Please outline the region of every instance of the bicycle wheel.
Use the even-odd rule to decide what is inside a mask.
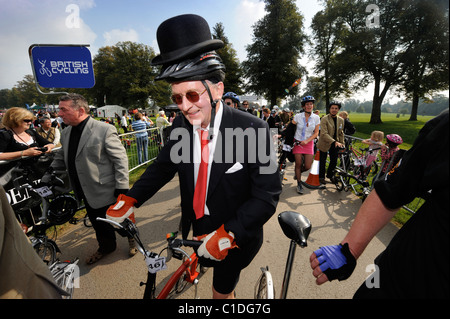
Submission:
[[[274,289],[273,282],[271,274],[268,270],[268,267],[264,268],[261,268],[262,273],[257,282],[255,288],[255,299],[274,299]]]
[[[86,215],[83,219],[84,226],[87,227],[92,227],[92,224],[88,216]]]
[[[336,187],[336,188],[339,192],[343,190],[344,190],[344,182],[343,178],[340,174],[336,172],[335,176],[334,177],[334,183]]]
[[[49,265],[53,264],[56,260],[56,256],[57,250],[55,246],[51,242],[47,241],[48,242],[41,242],[35,245],[34,248],[40,258],[48,265]]]

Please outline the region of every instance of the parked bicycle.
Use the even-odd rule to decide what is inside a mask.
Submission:
[[[149,252],[145,247],[140,238],[138,229],[136,225],[127,218],[121,224],[111,220],[98,217],[97,220],[109,223],[118,228],[123,229],[134,238],[138,246],[138,250],[143,254],[148,270],[147,282],[141,282],[140,286],[145,285],[144,299],[167,299],[184,291],[188,284],[194,285],[195,289],[195,298],[197,298],[197,287],[200,277],[207,270],[198,263],[198,258],[195,252],[190,255],[180,247],[182,246],[196,248],[203,242],[199,241],[176,239],[178,232],[169,233],[166,237],[167,241],[167,247],[162,250],[159,254],[153,252]],[[167,268],[166,263],[170,261],[172,257],[182,261],[181,265],[170,278],[157,296],[156,294],[156,276],[158,272]],[[167,249],[167,256],[165,257],[161,254]]]
[[[348,191],[351,189],[359,198],[360,196],[363,202],[370,192],[371,190],[371,181],[377,176],[378,168],[378,164],[374,160],[368,167],[366,164],[366,160],[367,156],[370,156],[372,150],[364,149],[356,150],[350,142],[347,148],[338,150],[338,164],[334,171],[334,175],[332,180],[338,191]]]
[[[44,262],[48,265],[54,264],[57,255],[60,251],[54,239],[48,238],[48,230],[52,227],[63,224],[71,219],[77,211],[84,207],[80,206],[74,197],[68,193],[70,189],[67,172],[55,170],[48,174],[43,178],[44,173],[47,171],[52,158],[40,157],[16,161],[15,166],[2,176],[2,182],[11,199],[11,205],[24,231],[29,237],[33,247]],[[56,227],[55,232],[54,238],[56,238]]]
[[[312,227],[310,221],[305,216],[293,211],[286,211],[278,214],[278,221],[285,235],[291,240],[288,254],[281,291],[280,299],[286,299],[290,280],[291,273],[295,255],[297,244],[302,248],[307,247],[307,239],[310,233]],[[270,272],[268,266],[261,268],[262,273],[255,286],[255,299],[275,299],[275,291],[271,273]]]

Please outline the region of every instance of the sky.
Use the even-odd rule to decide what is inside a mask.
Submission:
[[[0,89],[11,88],[27,74],[33,74],[27,49],[33,44],[89,44],[92,58],[102,46],[113,45],[120,41],[133,41],[150,45],[158,54],[159,50],[156,39],[156,30],[163,21],[176,15],[189,13],[198,14],[206,19],[211,29],[216,23],[223,22],[225,34],[234,47],[241,62],[246,59],[245,47],[252,42],[252,25],[265,15],[264,1],[255,0],[92,0],[0,0]],[[299,10],[305,17],[305,31],[309,32],[309,25],[314,14],[322,8],[319,2],[314,0],[295,0]]]
[[[235,49],[240,62],[246,60],[246,46],[252,43],[253,25],[266,14],[263,0],[0,0],[0,89],[12,88],[28,74],[33,74],[27,49],[33,44],[88,44],[93,59],[99,48],[109,45],[114,45],[120,41],[132,41],[149,45],[159,54],[159,50],[156,38],[156,32],[159,25],[167,19],[177,15],[191,13],[200,15],[206,19],[211,29],[219,22],[223,23],[225,34]],[[320,0],[295,0],[298,10],[304,17],[304,32],[311,34],[310,26],[313,16],[323,8]],[[355,92],[353,98],[363,101],[372,99],[374,87],[370,86],[363,91]],[[305,55],[299,62],[309,70],[313,69],[314,63]],[[395,102],[399,99],[389,94],[385,101]],[[300,90],[305,88],[305,81],[301,81]]]

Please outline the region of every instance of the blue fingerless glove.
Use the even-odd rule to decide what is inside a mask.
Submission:
[[[337,279],[340,281],[349,278],[356,266],[356,260],[350,251],[347,242],[343,245],[337,245],[321,247],[314,252],[319,262],[319,266],[322,272],[327,275],[328,280],[331,281]]]

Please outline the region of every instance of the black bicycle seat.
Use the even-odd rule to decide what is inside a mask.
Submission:
[[[307,247],[307,239],[311,230],[311,224],[309,220],[304,216],[296,212],[292,211],[284,211],[278,215],[278,220],[282,229],[284,233],[289,239],[293,240],[302,247]]]

